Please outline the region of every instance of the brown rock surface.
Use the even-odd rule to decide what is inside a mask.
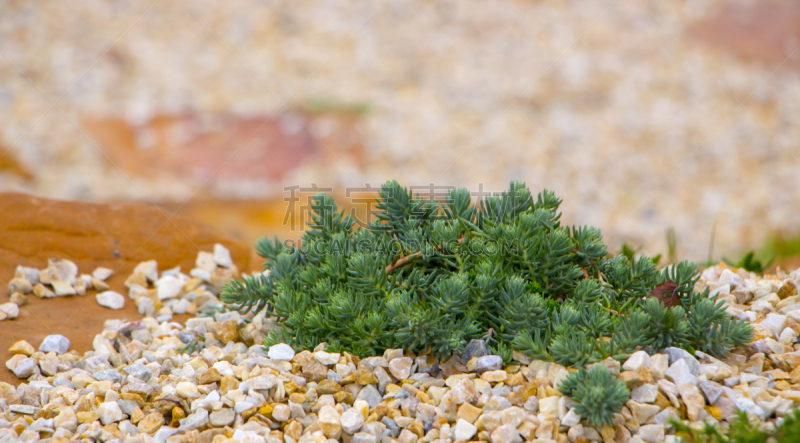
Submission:
[[[14,342],[24,339],[37,347],[48,334],[62,334],[71,340],[71,349],[81,352],[91,350],[93,337],[101,331],[105,320],[113,318],[140,318],[135,305],[127,296],[123,283],[136,264],[143,260],[157,259],[160,271],[180,265],[185,270],[193,269],[197,251],[212,251],[214,243],[221,243],[229,249],[236,265],[242,270],[250,269],[251,250],[249,246],[226,238],[206,224],[186,219],[169,217],[170,212],[151,206],[127,204],[112,205],[50,200],[20,194],[0,193],[0,280],[1,298],[8,298],[7,287],[17,265],[45,269],[48,258],[68,258],[78,265],[80,273],[90,274],[99,265],[115,270],[107,282],[112,289],[126,295],[126,306],[120,310],[109,310],[98,305],[91,290],[87,295],[42,299],[29,295],[27,305],[20,307],[19,318],[0,323],[0,357],[4,363],[11,356],[8,349]],[[4,368],[0,373],[0,381],[20,382]],[[183,321],[188,316],[175,316],[176,321]]]
[[[729,51],[745,60],[765,63],[776,66],[800,67],[800,5],[796,2],[758,2],[747,4],[732,1],[725,4],[719,12],[696,23],[689,28],[690,35],[713,46]]]

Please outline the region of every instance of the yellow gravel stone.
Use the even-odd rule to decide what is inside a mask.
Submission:
[[[25,340],[20,340],[15,343],[9,348],[9,352],[13,354],[20,354],[30,356],[35,352],[35,348]]]
[[[99,412],[95,410],[91,410],[93,411],[78,412],[76,415],[79,424],[89,423],[93,423],[99,419]]]
[[[458,408],[457,417],[458,419],[462,419],[471,424],[474,424],[477,419],[481,414],[482,410],[468,403],[464,403]]]
[[[172,408],[170,427],[180,427],[180,420],[186,417],[184,410],[180,407],[176,406]]]

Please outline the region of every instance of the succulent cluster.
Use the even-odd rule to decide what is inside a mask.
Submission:
[[[572,398],[576,403],[574,412],[599,429],[604,425],[610,425],[614,416],[630,398],[630,393],[624,382],[618,380],[601,365],[596,365],[589,371],[582,368],[569,374],[558,387],[561,393]]]
[[[509,360],[513,351],[573,367],[611,357],[623,361],[638,348],[677,346],[723,356],[735,346],[745,346],[753,338],[750,324],[729,317],[721,301],[692,289],[700,274],[693,263],[681,262],[659,271],[651,259],[643,256],[633,261],[623,255],[610,257],[598,228],[561,226],[559,207],[562,201],[546,189],[535,198],[523,184],[513,182],[507,191],[474,204],[467,189],[453,189],[444,201],[423,200],[393,181],[382,185],[373,223],[362,228],[325,193],[311,198],[313,214],[301,242],[289,247],[277,240],[262,239],[256,244],[269,275],[255,275],[227,285],[222,292],[223,301],[244,311],[266,311],[280,329],[267,338],[267,345],[282,341],[298,349],[309,349],[324,341],[334,350],[345,350],[360,356],[380,354],[386,348],[402,348],[443,358],[463,351],[466,344],[475,337],[489,341],[496,353]],[[673,303],[649,296],[655,287],[669,283]]]

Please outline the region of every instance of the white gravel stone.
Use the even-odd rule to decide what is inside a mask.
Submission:
[[[141,297],[136,300],[137,309],[140,314],[145,316],[152,317],[155,315],[156,307],[154,301],[147,297]]]
[[[781,333],[778,338],[778,342],[785,345],[791,345],[797,339],[797,335],[792,328],[786,327]]]
[[[408,379],[411,373],[413,361],[413,359],[409,357],[403,357],[401,358],[396,358],[389,361],[389,371],[396,379],[401,380]]]
[[[73,286],[67,282],[60,280],[56,280],[51,283],[54,292],[56,296],[61,296],[76,295],[77,292]]]
[[[659,405],[640,403],[632,400],[627,403],[627,405],[633,416],[637,421],[640,425],[647,423],[649,419],[660,411]]]
[[[210,422],[212,426],[219,427],[229,426],[234,422],[236,415],[234,410],[229,408],[225,408],[220,410],[212,412],[209,417]]]
[[[356,398],[367,402],[370,408],[376,407],[383,399],[381,395],[373,384],[369,385],[365,385],[359,392]]]
[[[638,431],[638,436],[644,441],[650,443],[660,443],[664,441],[665,435],[665,429],[664,425],[658,424],[651,424],[649,425],[645,425],[640,427]]]
[[[517,429],[509,425],[502,425],[496,429],[492,432],[490,438],[492,443],[522,443],[523,440]]]
[[[701,393],[699,388],[694,384],[686,383],[677,384],[677,388],[686,407],[688,416],[690,420],[695,421],[701,419],[705,404],[705,399]]]
[[[103,267],[98,267],[92,272],[92,276],[97,279],[101,281],[105,281],[113,275],[113,270]]]
[[[703,393],[709,404],[713,405],[722,394],[724,391],[722,387],[717,383],[710,381],[702,380],[697,384]]]
[[[655,424],[668,425],[671,420],[681,420],[675,409],[670,407],[663,410],[654,416],[651,421]]]
[[[36,414],[36,407],[29,405],[10,405],[9,410],[16,413],[28,415]]]
[[[218,243],[214,245],[213,258],[217,265],[225,268],[229,268],[233,266],[233,263],[230,252],[226,247]]]
[[[658,393],[658,389],[657,385],[653,384],[644,384],[631,390],[631,400],[642,403],[646,403],[650,404],[654,403],[657,398]]]
[[[726,284],[736,286],[740,286],[743,282],[742,277],[738,275],[727,269],[726,269],[721,272],[718,282],[721,285]]]
[[[697,384],[697,378],[692,373],[685,359],[679,359],[668,368],[666,373],[667,378],[677,385],[683,383]]]
[[[772,338],[777,338],[786,326],[787,321],[787,317],[785,315],[770,313],[760,322],[760,325],[768,329],[772,334]]]
[[[204,252],[202,251],[198,253],[195,264],[196,267],[193,270],[203,271],[210,274],[217,266],[216,262],[214,261],[214,257],[213,253],[209,252]]]
[[[209,423],[209,414],[207,410],[201,408],[197,410],[185,418],[180,421],[180,428],[186,430],[190,430],[197,429],[201,428]]]
[[[650,364],[650,356],[644,351],[635,351],[622,366],[622,369],[628,371],[634,371],[642,367],[649,368]]]
[[[364,423],[364,418],[362,412],[355,408],[350,408],[341,415],[341,422],[342,430],[348,434],[352,435],[358,432],[362,427]],[[274,410],[273,415],[274,417]]]
[[[581,416],[575,412],[574,408],[570,408],[570,409],[564,416],[561,421],[562,426],[572,427],[578,425],[581,419]]]
[[[554,416],[558,414],[558,402],[561,396],[551,396],[545,397],[539,400],[539,412],[547,414],[554,415]]]
[[[532,396],[528,398],[523,406],[524,409],[530,412],[538,412],[539,406],[539,402],[537,398],[533,396]]]
[[[100,415],[99,419],[103,425],[107,425],[122,420],[124,416],[116,401],[106,401],[99,406],[98,411]]]
[[[11,366],[7,365],[11,371],[15,374],[15,376],[21,379],[25,379],[38,372],[38,368],[36,360],[32,358],[23,358],[18,361],[15,365]]]
[[[13,319],[19,317],[19,306],[11,301],[6,303],[0,304],[0,312],[4,312],[7,316],[7,318]]]
[[[133,274],[140,273],[144,274],[147,279],[150,283],[154,283],[158,278],[158,266],[156,260],[150,260],[141,262],[133,269]]]
[[[477,431],[477,427],[470,423],[462,419],[458,419],[455,425],[454,430],[454,434],[455,440],[467,441],[471,439],[475,435]]]
[[[318,418],[320,425],[326,437],[336,439],[340,437],[342,429],[340,415],[334,406],[326,405],[319,410]]]
[[[273,419],[278,422],[283,422],[287,421],[290,417],[291,413],[290,409],[287,405],[281,404],[277,404],[279,405],[275,405],[272,414]]]
[[[187,312],[192,306],[191,300],[183,299],[179,299],[175,304],[171,306],[171,309],[174,314],[183,314]]]
[[[773,311],[774,304],[769,300],[765,298],[763,298],[756,301],[750,305],[750,310],[754,313],[769,313]],[[755,314],[751,315],[746,312],[745,313],[748,317],[753,319],[751,321],[755,320],[756,316]]]
[[[66,259],[48,259],[48,269],[55,270],[59,280],[61,280],[71,285],[75,284],[78,274],[78,266],[73,261]]]
[[[747,398],[737,398],[735,402],[736,407],[740,410],[744,412],[749,414],[753,414],[757,416],[763,420],[767,417],[764,411],[761,407],[757,405],[751,400]]]
[[[35,268],[21,266],[17,266],[15,270],[15,274],[14,278],[22,278],[27,279],[31,286],[39,283],[40,279],[40,271]]]
[[[69,350],[70,342],[67,338],[61,335],[49,335],[44,339],[39,348],[39,351],[46,353],[50,352],[54,352],[58,355],[64,354]]]
[[[352,443],[375,443],[378,441],[376,436],[371,433],[363,432],[358,432],[353,436]]]
[[[337,364],[342,354],[336,353],[328,353],[324,351],[318,351],[314,353],[314,358],[320,363],[327,366]]]
[[[193,383],[184,381],[185,382],[180,382],[176,385],[175,389],[177,394],[185,398],[196,398],[200,396],[198,389]]]
[[[11,280],[8,284],[8,290],[9,294],[17,292],[24,294],[29,293],[33,291],[33,287],[29,280],[21,277],[19,277]]]
[[[699,363],[695,357],[685,350],[680,348],[671,347],[664,350],[664,351],[669,357],[669,366],[671,366],[680,359],[685,360],[688,367],[692,375],[696,375],[699,369]]]
[[[181,292],[185,284],[183,281],[173,276],[164,276],[156,282],[157,294],[159,300],[171,299],[178,296]]]
[[[113,309],[123,309],[125,302],[125,298],[120,294],[114,291],[107,291],[96,294],[96,300],[101,306]]]

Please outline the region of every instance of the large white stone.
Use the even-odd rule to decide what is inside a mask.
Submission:
[[[725,268],[720,274],[718,284],[727,284],[735,286],[739,286],[743,284],[742,277],[735,273]]]
[[[724,390],[719,384],[712,381],[701,380],[698,385],[698,386],[702,391],[709,404],[713,405],[722,394]]]
[[[679,359],[668,368],[666,372],[667,378],[677,385],[684,383],[689,383],[695,385],[697,384],[697,378],[692,373],[685,359]]]
[[[696,384],[682,383],[677,384],[677,388],[686,406],[688,416],[690,420],[695,421],[700,419],[702,414],[704,411],[705,399]]]
[[[164,276],[156,282],[157,293],[159,300],[163,300],[173,298],[179,295],[185,284],[183,281],[173,276]]]
[[[233,262],[229,251],[226,247],[218,243],[214,245],[214,252],[213,254],[214,260],[218,265],[222,267],[229,268],[233,266]]]
[[[93,271],[92,276],[97,279],[101,281],[105,281],[106,280],[113,274],[113,270],[103,267],[98,267]]]
[[[644,384],[631,390],[631,400],[641,403],[646,403],[650,404],[654,403],[657,397],[658,393],[658,389],[657,385],[653,384]]]
[[[633,416],[637,421],[640,425],[648,422],[648,420],[660,411],[660,407],[658,405],[641,403],[632,400],[627,403],[627,405]]]
[[[337,364],[341,356],[339,353],[330,353],[323,351],[318,351],[313,354],[315,359],[320,363],[324,365],[332,365]]]
[[[288,345],[283,343],[279,343],[270,347],[268,353],[268,357],[273,360],[290,361],[294,358],[295,352],[292,347]]]
[[[410,377],[413,361],[413,359],[409,357],[403,357],[399,358],[396,358],[390,361],[389,362],[389,371],[396,379],[401,380],[407,379]]]
[[[55,270],[59,280],[61,280],[71,285],[75,284],[78,273],[78,266],[72,261],[65,259],[48,259],[48,269]]]
[[[543,398],[539,400],[539,412],[549,414],[555,416],[558,414],[558,402],[561,396],[549,396]]]
[[[651,424],[649,425],[641,426],[638,431],[638,435],[643,441],[651,443],[660,443],[664,441],[665,437],[665,429],[664,425],[658,424]]]
[[[121,309],[124,307],[125,301],[124,297],[120,294],[114,291],[106,291],[97,294],[96,297],[97,302],[102,306],[113,309]]]
[[[54,292],[56,296],[62,296],[75,295],[78,293],[72,285],[65,281],[59,280],[55,280],[51,282]]]
[[[202,408],[200,408],[185,418],[180,420],[180,426],[182,429],[189,430],[198,429],[203,427],[209,423],[209,414],[207,410]]]
[[[155,282],[158,278],[158,268],[156,260],[151,260],[140,262],[134,269],[132,274],[140,273],[144,274],[149,282]]]
[[[642,367],[649,368],[650,364],[650,356],[644,351],[639,350],[633,353],[628,359],[622,366],[622,369],[626,371],[634,371]]]
[[[6,314],[8,318],[13,319],[19,317],[19,306],[11,301],[6,303],[0,304],[0,311]]]
[[[340,419],[342,430],[348,434],[352,435],[358,432],[362,427],[364,423],[364,418],[362,412],[355,408],[350,408],[342,414]],[[273,415],[274,417],[274,410]]]
[[[39,351],[44,352],[42,353],[54,352],[58,355],[65,354],[68,350],[70,345],[70,341],[65,337],[61,335],[49,335],[44,339],[39,348]]]
[[[779,336],[778,342],[785,345],[791,345],[797,339],[797,335],[792,328],[787,327],[783,329],[783,330]]]
[[[765,412],[761,407],[757,405],[751,400],[747,398],[737,398],[735,402],[736,407],[740,410],[746,413],[753,414],[757,416],[763,420],[766,416]]]
[[[111,401],[109,402],[104,402],[99,406],[98,411],[100,415],[99,419],[103,425],[107,425],[122,420],[124,416],[116,401]]]
[[[571,408],[563,418],[562,417],[561,424],[563,426],[572,427],[578,425],[581,419],[581,416],[575,412],[574,408]]]
[[[217,265],[214,259],[214,254],[209,252],[204,252],[199,252],[195,263],[196,267],[195,270],[205,271],[209,273],[213,271],[217,266]]]
[[[465,441],[469,440],[474,436],[477,431],[477,427],[462,419],[458,419],[454,429],[455,440]]]
[[[496,429],[492,432],[490,438],[492,443],[522,443],[523,440],[517,429],[509,425],[502,425]]]
[[[325,405],[320,410],[318,414],[319,423],[326,437],[336,439],[340,437],[342,429],[340,416],[337,410],[333,406]]]
[[[199,398],[200,394],[197,387],[193,383],[186,381],[180,382],[176,385],[176,393],[181,396],[185,398]]]
[[[136,300],[137,309],[140,314],[148,317],[152,317],[155,315],[156,307],[154,301],[147,297],[141,297]]]
[[[787,317],[785,315],[770,313],[759,323],[764,327],[768,329],[772,334],[772,338],[777,338],[786,326],[787,321]]]

